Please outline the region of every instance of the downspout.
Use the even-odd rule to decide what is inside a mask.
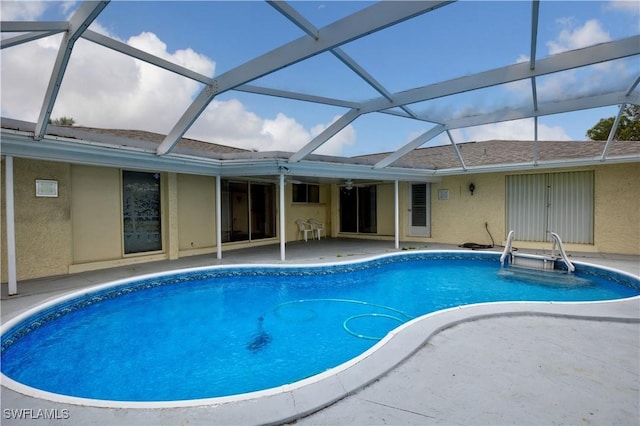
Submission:
[[[13,156],[5,156],[5,175],[6,217],[7,254],[8,290],[8,295],[17,295],[16,253],[15,234],[14,193],[14,181],[13,160]]]
[[[216,190],[215,201],[216,205],[215,212],[216,230],[217,252],[217,259],[222,259],[222,241],[221,218],[221,177],[219,174],[216,178]]]

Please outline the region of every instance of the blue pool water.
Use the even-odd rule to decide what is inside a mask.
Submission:
[[[555,274],[548,279],[537,274],[522,276],[500,266],[496,254],[455,254],[413,253],[350,264],[310,267],[269,267],[215,268],[166,275],[113,286],[64,301],[21,320],[2,334],[2,373],[23,385],[55,393],[86,398],[121,401],[175,401],[225,396],[270,388],[297,381],[339,365],[363,353],[390,331],[412,318],[447,308],[474,303],[500,301],[590,301],[626,298],[640,294],[639,280],[625,275],[586,266],[579,267],[575,274]]]

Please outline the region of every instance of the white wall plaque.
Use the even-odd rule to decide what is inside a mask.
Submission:
[[[36,197],[58,197],[58,181],[54,180],[44,180],[36,179]]]

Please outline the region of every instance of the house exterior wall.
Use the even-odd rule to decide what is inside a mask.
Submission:
[[[401,239],[406,241],[427,242],[436,242],[460,245],[466,242],[472,242],[480,244],[491,244],[491,240],[485,228],[486,222],[496,245],[504,245],[508,231],[506,227],[506,200],[505,190],[507,173],[486,173],[443,177],[441,181],[431,185],[431,238],[410,237],[407,233],[406,215],[401,214]],[[595,183],[594,190],[594,244],[565,244],[566,249],[572,251],[630,254],[640,255],[640,179],[640,163],[613,164],[584,168],[549,169],[542,171],[516,172],[510,174],[538,173],[550,173],[583,170],[593,170]],[[409,209],[408,184],[402,184],[400,191],[400,211],[405,212]],[[550,247],[550,243],[541,243],[525,241],[518,241],[516,236],[516,245],[522,248],[541,249]],[[438,190],[447,189],[449,193],[449,200],[438,200]],[[476,186],[473,196],[468,189],[471,182]]]
[[[485,226],[485,222],[497,245],[505,239],[505,181],[504,174],[464,174],[466,175],[444,177],[441,182],[433,184],[431,190],[431,241],[455,244],[462,244],[466,242],[472,242],[480,244],[491,244],[491,240]],[[438,195],[440,190],[448,190],[448,200],[440,200]],[[472,196],[468,188],[472,182],[475,186],[475,190]]]
[[[377,185],[377,235],[384,236],[395,236],[395,189],[393,183],[385,183]]]
[[[640,254],[640,163],[629,163],[631,164],[607,165],[600,166],[595,169],[595,193],[594,220],[595,244],[599,252],[610,253]]]
[[[210,252],[216,248],[215,203],[215,177],[178,174],[177,179],[177,212],[179,251],[181,257],[190,254],[200,254]]]
[[[14,193],[16,252],[16,266],[18,273],[18,279],[24,279],[64,274],[68,272],[67,267],[72,262],[72,231],[70,183],[71,168],[69,164],[14,158],[13,162],[14,172]],[[58,184],[58,198],[35,197],[35,179],[57,180]],[[6,282],[7,278],[6,213],[6,197],[4,183],[2,188],[2,281]],[[6,163],[2,161],[2,177],[4,182]]]
[[[118,259],[122,257],[122,228],[121,217],[122,211],[120,170],[106,167],[97,167],[78,165],[71,165],[71,194],[73,255],[71,264],[80,264]]]
[[[17,272],[19,280],[63,274],[142,262],[216,252],[215,193],[215,177],[162,173],[162,225],[163,251],[149,254],[124,255],[122,244],[122,183],[121,169],[14,158],[15,219]],[[448,243],[457,245],[468,242],[490,245],[491,241],[484,226],[486,222],[496,244],[504,244],[506,236],[505,185],[507,173],[487,173],[443,177],[441,181],[431,185],[431,235],[427,237],[413,237],[408,234],[409,183],[401,182],[399,186],[400,239],[404,241]],[[594,170],[594,245],[566,244],[567,250],[640,255],[640,163],[624,163],[575,169],[567,168],[542,171],[548,173],[559,171]],[[285,232],[287,242],[299,239],[295,220],[314,218],[326,224],[327,236],[339,236],[339,186],[321,184],[319,203],[292,203],[292,185],[288,182],[285,188]],[[394,239],[394,183],[390,182],[377,185],[377,234],[348,234],[349,237]],[[58,181],[58,198],[35,197],[35,179],[49,179]],[[223,251],[279,242],[277,237],[258,241],[226,243]],[[7,281],[6,236],[1,243],[2,283]],[[517,246],[524,248],[548,248],[549,243],[517,242]],[[5,210],[5,188],[2,184],[2,236],[6,235]],[[441,189],[448,189],[449,200],[437,199]],[[467,189],[472,181],[475,186],[474,195]],[[5,178],[5,164],[3,160],[1,178]]]

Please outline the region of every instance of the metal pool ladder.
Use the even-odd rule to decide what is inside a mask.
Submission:
[[[515,231],[511,230],[508,235],[504,250],[500,258],[501,265],[505,265],[505,260],[509,258],[509,264],[528,268],[551,271],[555,269],[555,262],[558,257],[555,252],[558,248],[560,256],[566,265],[569,273],[575,271],[575,267],[568,257],[561,239],[559,235],[554,232],[549,232],[552,239],[552,251],[550,256],[519,253],[514,253],[512,249],[512,243]]]

